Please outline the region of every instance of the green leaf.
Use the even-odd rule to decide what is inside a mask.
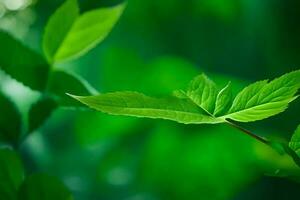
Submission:
[[[57,107],[58,106],[57,104],[52,98],[48,97],[42,97],[42,98],[38,100],[35,104],[32,105],[29,111],[29,128],[28,132],[30,133],[37,129],[44,124],[45,121],[49,118],[52,113]]]
[[[106,8],[102,8],[86,12],[79,16],[79,8],[76,0],[67,0],[51,17],[46,27],[43,42],[43,48],[47,57],[50,62],[57,62],[69,59],[73,59],[82,55],[94,47],[99,43],[105,39],[119,18],[124,8],[124,4],[121,4],[114,7]]]
[[[218,94],[217,96],[215,108],[214,112],[214,116],[219,116],[226,113],[229,110],[232,103],[232,96],[231,83],[229,82],[226,87],[221,90]]]
[[[71,96],[86,105],[96,110],[111,114],[133,116],[140,117],[157,118],[171,120],[186,124],[219,123],[223,121],[209,116],[202,110],[193,103],[188,100],[181,99],[175,98],[177,97],[161,98],[162,99],[149,97],[137,92],[116,92],[114,93],[108,93],[96,96],[89,96],[85,97],[81,96]]]
[[[17,196],[17,192],[24,178],[24,171],[22,163],[18,155],[14,151],[7,149],[0,149],[0,195],[1,199],[10,200],[16,200]]]
[[[47,79],[49,71],[49,67],[47,63],[42,56],[33,51],[24,45],[6,32],[0,31],[0,45],[1,43],[0,52],[0,68],[2,70],[13,78],[27,86],[35,90],[41,91],[45,89],[47,83]]]
[[[260,120],[277,114],[285,110],[290,102],[296,99],[295,95],[300,86],[300,70],[285,75],[270,82],[266,81],[260,81],[250,85],[241,91],[236,97],[231,106],[231,93],[230,84],[218,93],[216,85],[203,74],[192,80],[188,88],[187,92],[180,90],[175,91],[172,97],[163,99],[157,99],[149,97],[139,93],[131,92],[122,92],[110,93],[92,97],[85,97],[73,96],[74,98],[91,107],[106,113],[124,115],[168,119],[187,124],[193,123],[197,124],[204,123],[219,123],[226,122],[226,118],[238,121],[245,122]],[[220,115],[224,113],[229,109],[228,114]],[[214,116],[221,115],[218,117]]]
[[[261,120],[277,114],[283,112],[287,108],[289,103],[298,98],[294,96],[297,92],[300,86],[300,70],[299,70],[284,75],[268,83],[267,81],[260,81],[250,85],[244,89],[237,95],[229,112],[230,113],[221,118],[230,118],[230,119],[242,122],[248,122],[252,121]]]
[[[186,94],[192,101],[207,112],[209,113],[213,113],[215,106],[216,99],[218,94],[217,88],[214,82],[209,79],[206,75],[202,74],[193,79],[190,83]]]
[[[79,16],[79,8],[77,2],[77,0],[66,0],[64,4],[55,11],[55,12],[50,18],[46,26],[43,38],[43,47],[44,53],[46,56],[49,62],[51,63],[56,60],[55,59],[56,55],[69,32],[72,26],[76,20]]]
[[[188,98],[185,91],[183,90],[177,90],[173,91],[172,95],[180,99],[188,99]]]
[[[10,100],[10,99],[0,92],[0,139],[13,144],[17,144],[19,140],[21,133],[21,115],[15,106]]]
[[[70,192],[62,182],[56,178],[45,174],[35,174],[26,178],[24,182],[21,186],[19,192],[19,200],[73,200],[72,194]]]
[[[68,96],[67,97],[66,93],[74,93],[82,95],[89,95],[97,93],[96,90],[91,87],[87,82],[77,75],[69,73],[70,72],[61,71],[57,70],[52,73],[49,85],[49,89],[50,93],[54,95],[54,97],[60,106],[73,107],[73,106],[77,107],[82,105],[76,102]]]
[[[293,150],[300,156],[300,123],[292,137],[290,142],[289,143],[289,147]]]

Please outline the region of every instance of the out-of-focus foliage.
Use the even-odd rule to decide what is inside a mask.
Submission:
[[[45,89],[46,85],[48,79],[49,67],[44,58],[22,44],[7,33],[1,31],[0,34],[1,45],[7,48],[1,48],[0,59],[1,65],[1,69],[13,78],[19,81],[25,85],[33,89],[41,91]]]
[[[73,199],[72,195],[68,189],[56,178],[48,175],[42,174],[35,174],[26,178],[26,179],[20,187],[18,199],[31,200],[37,200],[41,199],[50,200],[54,199],[61,200],[71,200]]]
[[[291,148],[292,149],[299,155],[300,139],[299,140],[300,134],[300,125],[299,125],[292,136],[291,140],[289,144],[289,145]]]
[[[19,140],[22,133],[21,121],[22,121],[20,114],[16,107],[10,99],[4,95],[5,94],[0,93],[0,107],[2,115],[0,115],[0,138],[2,141],[11,142],[16,144]]]
[[[36,102],[36,103],[31,106],[28,116],[29,121],[28,125],[29,124],[28,132],[31,132],[37,129],[49,118],[52,113],[57,107],[57,103],[52,99],[48,97],[43,97]]]
[[[143,199],[147,200],[170,199],[239,199],[277,200],[299,198],[299,185],[286,179],[261,178],[261,171],[276,175],[276,169],[289,165],[289,160],[246,136],[225,127],[197,126],[188,127],[166,122],[120,117],[109,116],[91,111],[79,112],[71,110],[57,109],[45,124],[31,134],[20,148],[25,167],[31,172],[42,171],[59,177],[70,189],[76,199]],[[250,82],[267,78],[272,78],[299,68],[300,64],[299,50],[300,38],[300,30],[298,24],[300,17],[299,10],[300,2],[296,0],[277,1],[239,0],[193,0],[189,1],[173,0],[128,0],[124,14],[109,36],[101,45],[75,61],[62,63],[56,66],[60,70],[73,71],[88,81],[100,92],[110,92],[118,90],[134,90],[151,95],[166,95],[179,88],[183,89],[193,77],[204,72],[221,86],[225,87],[228,80],[232,80],[232,87],[234,95]],[[42,34],[48,18],[64,0],[0,0],[0,28],[11,33],[27,46],[41,53]],[[286,112],[263,122],[251,123],[246,127],[262,135],[268,136],[273,134],[289,139],[298,123],[299,102],[297,99]],[[28,116],[24,116],[33,104],[41,97],[0,72],[0,90],[13,101],[20,110],[25,122]],[[122,0],[81,0],[79,6],[83,13],[100,7],[117,5]],[[69,84],[60,79],[55,83],[63,88],[59,94],[63,94]],[[276,160],[280,161],[277,167],[272,166]],[[5,47],[0,43],[0,50],[5,52]],[[3,111],[0,104],[0,116]],[[293,165],[289,170],[296,170]],[[58,94],[54,100],[60,99]]]
[[[23,165],[21,161],[16,153],[8,149],[0,149],[0,194],[2,199],[13,200],[17,199],[18,190],[24,178],[24,173]]]

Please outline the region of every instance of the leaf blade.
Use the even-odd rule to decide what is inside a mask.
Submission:
[[[8,200],[15,200],[17,196],[17,192],[24,178],[24,174],[25,174],[22,162],[16,152],[13,151],[8,149],[0,149],[0,194],[1,198]]]
[[[55,56],[55,60],[59,61],[71,59],[76,58],[82,55],[87,52],[94,47],[99,43],[105,39],[110,32],[122,13],[124,8],[124,4],[121,4],[114,7],[106,8],[102,8],[90,11],[85,13],[78,18],[70,29],[69,34],[65,38],[63,42],[57,52]]]
[[[52,98],[48,97],[42,97],[42,98],[38,100],[35,104],[32,105],[29,111],[29,118],[28,116],[29,122],[29,126],[28,133],[30,133],[41,127],[50,116],[52,113],[57,107],[58,106],[56,102]]]
[[[3,71],[14,79],[29,87],[34,90],[42,91],[46,88],[47,80],[49,72],[49,66],[43,57],[24,45],[22,43],[6,32],[0,31],[0,41],[1,45],[0,52],[0,67]]]
[[[75,93],[79,95],[92,95],[98,92],[83,79],[79,76],[75,74],[68,72],[60,70],[54,70],[52,74],[49,85],[49,92],[53,95],[55,100],[57,101],[60,106],[69,107],[80,107],[81,105],[66,95],[66,93]]]
[[[50,18],[46,26],[43,39],[43,49],[49,63],[56,63],[77,58],[90,50],[106,38],[106,37],[110,32],[124,10],[125,4],[120,4],[114,7],[102,8],[97,9],[80,14],[77,0],[68,0],[62,4]]]
[[[299,157],[300,153],[300,123],[297,128],[292,136],[292,137],[289,143],[289,147],[293,150],[298,154]]]
[[[77,0],[67,0],[54,12],[48,21],[45,30],[42,44],[44,53],[49,63],[53,62],[57,51],[60,47],[61,44],[64,40],[70,29],[76,20],[79,15],[79,8],[77,2]]]
[[[22,130],[21,129],[21,124],[22,122],[20,113],[14,104],[10,99],[0,92],[0,111],[1,109],[0,118],[0,140],[14,144],[17,144],[21,135]]]
[[[293,101],[298,97],[293,95],[295,95],[299,89],[300,85],[300,70],[298,70],[284,75],[268,83],[267,81],[260,81],[250,85],[243,90],[237,95],[229,112],[229,113],[220,118],[230,118],[230,119],[242,122],[248,122],[260,120],[267,118],[280,113],[287,109],[289,103]]]
[[[193,79],[190,83],[186,94],[193,102],[203,109],[208,113],[212,114],[214,110],[215,103],[217,96],[217,89],[215,83],[208,78],[205,74],[202,74]]]
[[[230,108],[232,101],[232,95],[231,86],[231,82],[229,82],[218,94],[216,101],[215,109],[214,112],[214,116],[222,115],[223,114],[227,112]]]
[[[140,93],[134,92],[117,92],[113,93],[108,93],[96,96],[90,96],[85,97],[75,96],[69,95],[86,105],[96,110],[111,114],[120,115],[132,116],[139,117],[144,117],[158,119],[165,119],[175,121],[186,124],[219,123],[223,121],[219,119],[214,119],[213,117],[209,116],[194,104],[189,101],[173,97],[161,99],[149,97]]]

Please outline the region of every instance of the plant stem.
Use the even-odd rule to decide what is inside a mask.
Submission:
[[[230,125],[230,126],[235,128],[250,136],[255,139],[265,144],[269,145],[271,143],[268,140],[262,137],[257,135],[250,131],[236,124],[230,119],[225,119],[227,124]]]

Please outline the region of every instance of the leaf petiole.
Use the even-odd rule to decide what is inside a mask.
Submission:
[[[252,132],[236,124],[235,123],[233,120],[226,118],[225,121],[226,124],[230,125],[230,126],[235,128],[250,136],[255,139],[265,144],[270,145],[270,141],[260,136],[259,136]]]

